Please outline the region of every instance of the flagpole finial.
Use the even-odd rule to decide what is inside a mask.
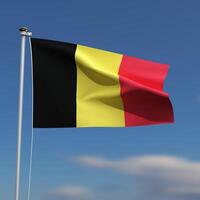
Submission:
[[[28,28],[26,27],[22,27],[18,30],[21,32],[28,32]]]
[[[27,36],[31,37],[32,36],[32,32],[29,32],[29,29],[26,27],[21,27],[19,30],[21,35],[23,36]]]

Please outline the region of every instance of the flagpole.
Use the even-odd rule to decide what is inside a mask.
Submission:
[[[21,49],[20,68],[20,72],[19,91],[19,95],[18,114],[18,126],[17,145],[17,149],[16,168],[16,181],[15,196],[15,200],[19,200],[20,182],[20,174],[21,156],[21,147],[22,129],[22,123],[23,105],[23,99],[24,81],[24,75],[25,57],[25,48],[26,36],[31,36],[31,32],[28,32],[28,28],[24,27],[23,27],[19,29],[21,37]]]

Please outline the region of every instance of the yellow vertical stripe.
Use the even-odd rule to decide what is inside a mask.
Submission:
[[[120,88],[118,72],[120,64],[122,59],[122,55],[93,48],[77,45],[75,56],[76,63],[77,69],[77,112],[77,118],[76,116],[77,127],[88,127],[95,126],[99,127],[106,126],[110,127],[115,126],[125,126],[124,113],[122,100],[120,94]]]

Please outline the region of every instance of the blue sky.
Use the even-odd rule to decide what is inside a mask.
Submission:
[[[163,0],[128,0],[122,1],[106,0],[96,1],[92,0],[78,1],[67,0],[49,1],[45,0],[21,1],[2,0],[0,7],[0,22],[1,26],[0,49],[0,106],[0,131],[1,135],[0,146],[0,199],[13,199],[14,195],[18,100],[20,41],[18,28],[24,25],[29,26],[35,37],[45,38],[77,43],[147,59],[170,64],[171,68],[164,88],[170,94],[174,109],[176,122],[172,125],[166,125],[126,128],[57,129],[35,130],[33,165],[32,200],[80,200],[103,199],[107,200],[130,199],[144,200],[149,199],[160,200],[195,200],[200,198],[199,188],[200,184],[200,158],[199,154],[200,134],[199,120],[200,110],[200,61],[199,57],[200,47],[200,15],[199,10],[200,4],[198,0],[167,1]],[[30,55],[27,44],[26,59],[24,107],[22,163],[21,200],[26,200],[28,160],[30,148],[31,120],[31,88]]]

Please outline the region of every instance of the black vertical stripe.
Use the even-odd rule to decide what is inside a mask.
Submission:
[[[76,127],[76,86],[77,72],[76,68],[75,57],[76,45],[72,44],[54,41],[40,39],[36,39],[32,38],[31,41],[32,45],[33,63],[33,68],[34,106],[33,127],[36,128],[71,127]]]

